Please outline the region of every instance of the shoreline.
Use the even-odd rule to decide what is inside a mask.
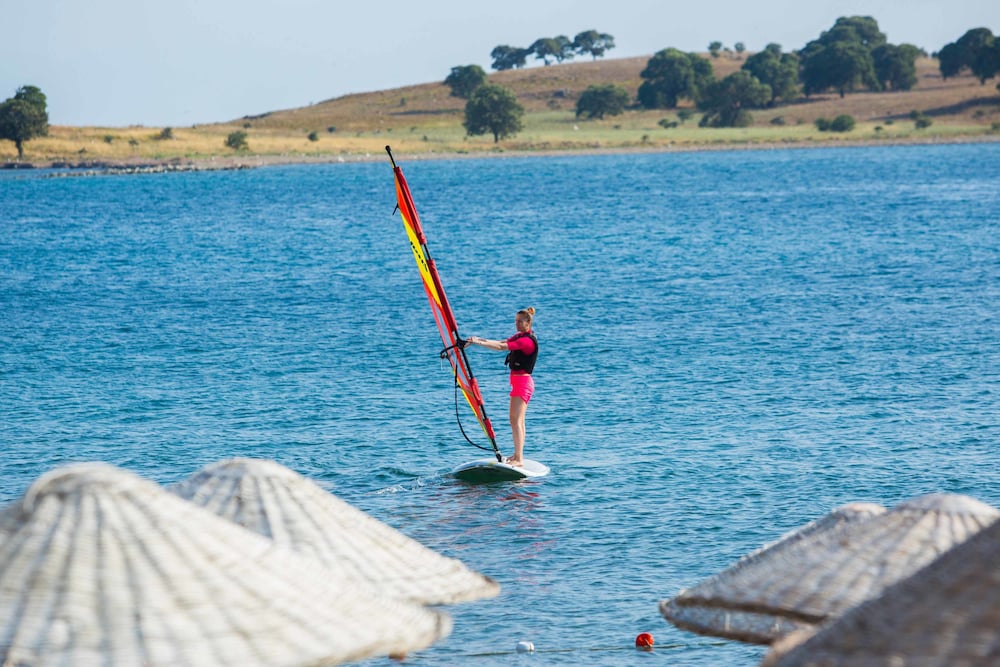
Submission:
[[[279,155],[257,154],[214,156],[194,158],[177,157],[157,159],[133,158],[71,161],[57,160],[7,162],[0,165],[2,170],[29,171],[39,169],[62,170],[50,176],[63,177],[112,174],[119,175],[200,171],[225,171],[251,169],[270,166],[372,162],[384,159],[382,151],[375,153],[308,155]],[[909,138],[841,140],[821,143],[810,141],[734,142],[714,144],[686,144],[649,146],[613,146],[602,148],[520,150],[509,150],[498,146],[497,150],[407,153],[406,160],[479,159],[677,153],[824,148],[844,148],[884,146],[944,145],[1000,142],[1000,134],[984,134],[968,136],[933,136]]]

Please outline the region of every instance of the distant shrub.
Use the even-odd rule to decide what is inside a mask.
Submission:
[[[690,109],[685,108],[677,110],[677,118],[682,124],[693,117],[695,112]]]
[[[241,130],[232,132],[228,135],[225,141],[225,145],[230,148],[237,151],[248,149],[247,133]]]
[[[855,125],[855,120],[851,115],[845,114],[841,114],[831,121],[829,130],[836,132],[848,132],[854,129]]]
[[[993,132],[1000,133],[1000,122],[999,122],[994,121],[991,125],[991,131]]]
[[[932,119],[926,116],[923,116],[915,120],[915,129],[924,129],[931,126],[933,123]]]
[[[174,139],[173,129],[170,127],[165,127],[156,137],[157,140],[170,140]]]
[[[315,142],[319,140],[319,137],[317,131],[313,131],[308,134],[308,140],[312,142]]]
[[[673,121],[665,118],[658,121],[658,125],[666,129],[676,128],[678,125],[678,121]]]
[[[335,133],[336,131],[336,127],[334,126],[328,126],[327,128],[327,132],[330,133]]]
[[[885,125],[890,126],[894,124],[894,123],[893,119],[888,119],[885,121]]]
[[[769,121],[771,125],[782,126],[786,124],[785,119],[781,115],[773,118]]]
[[[112,144],[114,140],[114,136],[112,135],[105,135],[103,139],[105,143],[110,144]]]
[[[134,138],[130,138],[128,142],[129,146],[134,148],[138,146],[139,145],[139,141]]]
[[[252,126],[253,125],[249,122],[244,122],[242,126],[245,129],[250,129]]]
[[[877,133],[881,133],[882,132],[884,128],[880,125],[874,127],[874,131]]]
[[[819,131],[824,132],[828,131],[837,132],[847,132],[852,130],[855,125],[855,121],[853,117],[847,114],[841,114],[832,120],[821,117],[815,120],[815,125]]]

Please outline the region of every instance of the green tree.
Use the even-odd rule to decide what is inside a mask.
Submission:
[[[839,17],[833,27],[828,31],[821,34],[820,41],[827,43],[842,41],[857,42],[870,51],[887,42],[886,35],[880,31],[876,20],[869,16]]]
[[[708,50],[712,58],[718,58],[721,50],[723,46],[722,42],[718,41],[712,41],[708,46]]]
[[[23,143],[39,136],[46,136],[48,132],[48,125],[47,102],[46,97],[38,87],[27,85],[18,89],[13,97],[6,100],[0,105],[0,139],[13,141],[17,150],[19,159],[23,157]]]
[[[965,61],[974,76],[978,78],[981,84],[985,84],[986,80],[993,77],[996,73],[999,64],[995,62],[994,49],[995,37],[988,28],[976,28],[968,31],[956,42],[964,55]]]
[[[877,23],[871,16],[839,17],[831,29],[822,33],[819,38],[808,43],[799,53],[801,68],[801,78],[806,96],[832,88],[842,96],[862,86],[874,90],[881,89],[875,72],[872,51],[887,42],[885,36],[879,29]]]
[[[829,44],[808,45],[800,54],[801,68],[800,76],[806,96],[833,88],[843,97],[848,92],[852,92],[863,85],[876,90],[878,85],[871,53],[859,42],[840,41]]]
[[[741,70],[709,85],[698,103],[698,108],[704,112],[699,125],[703,127],[744,127],[752,124],[752,116],[747,109],[760,108],[768,104],[773,96],[770,86],[759,81],[747,71]]]
[[[573,42],[567,37],[562,35],[552,38],[539,38],[528,47],[528,53],[534,53],[537,60],[542,60],[546,66],[551,64],[548,58],[552,58],[557,62],[561,63],[565,60],[571,60],[574,56],[574,49]]]
[[[876,76],[882,88],[896,90],[910,90],[917,82],[915,61],[920,52],[919,48],[911,44],[894,45],[886,43],[876,48],[872,52],[873,64]]]
[[[638,90],[638,98],[641,105],[647,109],[662,108],[675,108],[680,98],[684,97],[697,100],[702,90],[715,79],[710,61],[693,53],[684,53],[674,48],[668,48],[655,53],[639,76],[644,80]]]
[[[603,57],[605,53],[615,47],[613,35],[604,33],[600,33],[596,30],[587,30],[576,35],[572,43],[573,49],[581,55],[591,54],[593,61],[599,57]]]
[[[241,130],[237,130],[228,134],[224,144],[230,148],[237,151],[246,150],[249,148],[247,140],[247,133]]]
[[[487,79],[486,72],[478,65],[455,66],[443,82],[451,88],[451,96],[467,99],[473,90],[484,83]]]
[[[988,28],[975,28],[967,31],[955,42],[947,44],[938,52],[939,66],[943,78],[957,75],[967,68],[984,84],[986,80],[993,77],[1000,69],[1000,46],[997,39]]]
[[[736,42],[733,47],[736,53],[738,58],[741,58],[746,49],[744,42]]]
[[[576,118],[584,114],[588,118],[594,118],[603,119],[605,115],[615,116],[622,114],[629,101],[629,95],[626,90],[614,84],[591,85],[583,92],[577,102],[576,109]]]
[[[575,53],[573,43],[566,35],[560,35],[554,38],[557,47],[554,55],[557,61],[561,63],[565,60],[573,60]]]
[[[950,77],[957,76],[966,65],[961,48],[955,43],[948,43],[936,54],[939,61],[939,69],[944,80]]]
[[[545,66],[550,65],[549,58],[557,59],[557,55],[561,53],[562,45],[554,38],[539,38],[528,47],[529,53],[535,54],[536,60],[542,60]]]
[[[798,95],[799,63],[799,57],[794,53],[782,53],[782,47],[775,43],[769,43],[764,50],[748,57],[742,68],[763,83],[771,87],[772,98],[769,104],[773,104],[779,99],[787,101],[794,99]]]
[[[503,71],[517,68],[518,69],[525,67],[527,56],[533,52],[529,49],[520,48],[507,45],[499,45],[492,50],[491,55],[493,61],[491,66],[494,70]]]
[[[525,110],[517,101],[513,91],[499,85],[487,83],[474,90],[466,104],[464,126],[469,135],[482,135],[488,132],[493,134],[495,143],[501,139],[514,135],[523,128],[522,118]]]

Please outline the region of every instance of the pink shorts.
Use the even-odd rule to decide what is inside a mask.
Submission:
[[[534,391],[534,383],[531,374],[511,374],[510,377],[511,390],[510,397],[519,397],[527,404],[530,400]]]

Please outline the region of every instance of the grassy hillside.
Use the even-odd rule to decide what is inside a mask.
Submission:
[[[491,137],[466,137],[462,126],[464,100],[450,96],[448,87],[439,82],[346,96],[303,107],[188,128],[172,128],[173,139],[158,138],[163,128],[109,128],[52,126],[49,137],[27,142],[25,160],[34,162],[69,161],[231,160],[254,158],[265,160],[353,159],[379,154],[388,142],[401,154],[452,154],[503,151],[574,151],[641,148],[661,150],[707,147],[743,147],[761,144],[838,144],[860,141],[930,141],[996,135],[1000,116],[1000,96],[992,80],[983,85],[969,75],[943,81],[933,58],[918,60],[918,84],[913,91],[815,96],[771,109],[754,110],[755,126],[737,129],[697,128],[697,117],[669,130],[657,125],[661,119],[677,120],[674,110],[636,111],[598,121],[575,119],[575,101],[589,85],[615,82],[635,95],[648,57],[573,62],[490,74],[490,81],[510,87],[526,110],[524,131],[496,146]],[[854,116],[859,125],[850,133],[819,133],[812,122],[819,117],[831,118],[844,113]],[[247,132],[250,152],[238,155],[224,145],[225,137],[235,129]],[[724,57],[712,61],[719,79],[738,69],[743,61]],[[917,131],[908,115],[915,109],[932,117],[933,126]],[[0,161],[11,161],[17,156],[12,143],[0,141]]]

